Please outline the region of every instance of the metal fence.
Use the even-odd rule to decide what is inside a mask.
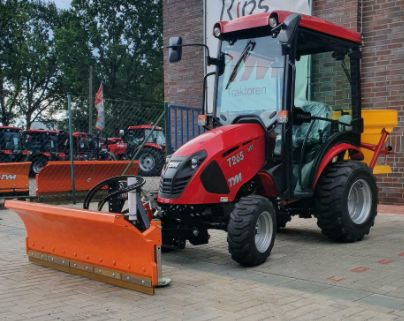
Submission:
[[[109,177],[135,173],[134,159],[139,163],[139,174],[147,177],[148,183],[146,189],[156,191],[158,187],[158,178],[164,165],[166,156],[165,121],[165,104],[145,101],[125,101],[117,99],[104,99],[104,112],[105,120],[103,128],[97,127],[97,112],[94,107],[91,114],[87,98],[67,95],[66,108],[49,115],[36,128],[17,132],[9,132],[0,139],[11,139],[10,144],[2,144],[6,146],[14,146],[12,150],[0,150],[0,154],[10,155],[1,159],[0,168],[0,198],[28,194],[35,196],[62,195],[62,202],[74,202],[93,186],[101,180]]]
[[[167,151],[173,152],[181,146],[193,138],[201,134],[203,131],[199,125],[198,127],[198,115],[200,115],[200,110],[195,108],[183,106],[168,104],[166,107],[166,117],[167,139]]]
[[[204,131],[198,125],[199,110],[190,107],[143,101],[127,101],[116,99],[104,99],[104,113],[105,119],[104,128],[96,128],[97,120],[97,112],[94,108],[91,114],[87,98],[68,95],[66,102],[66,108],[47,117],[43,122],[44,128],[22,131],[20,145],[24,154],[19,163],[15,163],[15,159],[0,163],[0,178],[13,178],[15,173],[26,176],[17,183],[9,182],[4,190],[0,189],[0,197],[24,194],[40,197],[52,195],[61,195],[60,202],[67,203],[79,201],[89,189],[105,178],[134,173],[134,160],[139,164],[139,174],[146,178],[145,190],[154,192],[158,190],[160,173],[164,165],[167,154],[171,154],[181,146]]]

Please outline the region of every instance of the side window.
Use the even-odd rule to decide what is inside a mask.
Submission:
[[[324,144],[333,133],[351,130],[352,110],[351,84],[350,77],[350,59],[348,55],[349,48],[343,46],[335,40],[325,39],[316,39],[314,34],[309,35],[301,34],[303,40],[299,48],[301,56],[297,60],[296,65],[294,102],[295,112],[299,112],[299,109],[316,117],[322,118],[327,120],[315,119],[312,118],[310,122],[295,124],[292,131],[293,151],[292,156],[295,187],[296,192],[307,189],[310,185],[310,179],[316,157]],[[328,120],[335,120],[339,122],[332,122]],[[305,54],[312,51],[312,54]]]
[[[296,80],[297,84],[306,77],[307,81],[304,88],[296,86],[295,95],[295,106],[309,112],[314,116],[329,118],[340,121],[339,131],[349,130],[352,117],[352,106],[350,76],[350,60],[348,55],[339,53],[332,50],[325,52],[303,56],[297,63]],[[331,123],[324,121],[316,121],[312,127],[313,133],[310,133],[318,138],[319,132],[324,131]],[[310,126],[304,123],[303,127]],[[301,68],[303,64],[306,68]]]

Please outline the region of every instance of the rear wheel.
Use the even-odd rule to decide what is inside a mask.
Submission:
[[[160,175],[162,169],[164,164],[164,154],[154,149],[148,148],[144,148],[140,153],[138,158],[139,164],[139,174],[146,176],[156,176]]]
[[[376,181],[370,169],[364,164],[360,162],[349,161],[332,164],[328,167],[322,175],[319,181],[316,189],[315,206],[315,210],[318,221],[317,224],[321,229],[323,234],[332,240],[343,242],[351,242],[360,241],[365,235],[369,234],[371,228],[374,224],[377,208],[378,198]]]
[[[275,211],[271,202],[267,199],[261,196],[252,195],[240,199],[236,204],[234,209],[231,214],[228,226],[228,238],[229,252],[235,261],[244,266],[255,266],[264,263],[269,255],[274,244],[277,228]]]
[[[32,175],[36,175],[39,174],[43,167],[45,167],[48,161],[48,159],[44,157],[40,156],[38,156],[32,160],[31,169],[31,173]]]

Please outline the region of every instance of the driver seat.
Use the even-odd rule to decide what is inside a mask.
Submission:
[[[315,156],[320,148],[323,141],[323,138],[328,136],[330,131],[330,122],[319,120],[313,120],[309,123],[304,123],[298,126],[294,126],[293,143],[293,172],[294,180],[296,180],[295,188],[295,192],[301,192],[305,188],[309,187],[309,183],[310,176],[314,163]],[[312,101],[305,101],[301,108],[304,112],[308,112],[313,116],[331,119],[332,115],[332,108],[324,103]],[[300,158],[303,156],[303,160],[301,170],[301,179],[303,187],[299,185],[299,180]],[[301,154],[303,145],[305,143],[304,155]]]

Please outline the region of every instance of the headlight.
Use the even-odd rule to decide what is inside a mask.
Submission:
[[[278,20],[277,20],[276,16],[271,16],[269,19],[269,24],[271,28],[275,28],[278,24]]]
[[[192,158],[191,161],[191,168],[194,170],[198,167],[199,163],[198,159],[196,158]]]
[[[203,150],[199,152],[198,152],[191,157],[190,162],[190,166],[192,170],[196,170],[205,159],[207,156],[206,152]]]

